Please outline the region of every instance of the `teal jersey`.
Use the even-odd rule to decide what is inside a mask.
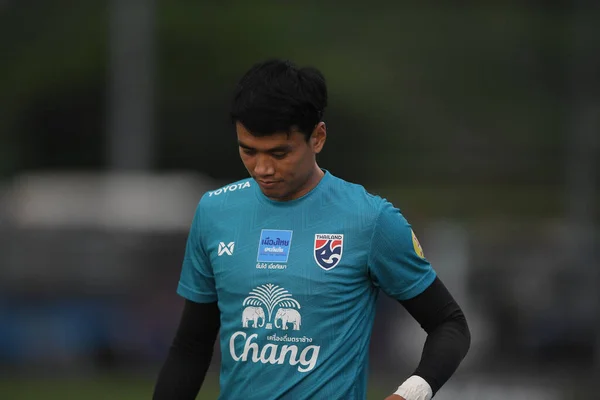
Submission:
[[[418,295],[432,283],[436,275],[423,253],[410,225],[398,209],[384,199],[370,194],[361,186],[344,181],[325,171],[324,177],[314,189],[299,199],[278,203],[265,197],[254,180],[246,179],[205,194],[199,202],[191,227],[177,293],[194,302],[217,302],[221,313],[220,345],[221,349],[220,399],[295,399],[365,399],[368,373],[368,350],[379,290],[398,300],[406,300]]]

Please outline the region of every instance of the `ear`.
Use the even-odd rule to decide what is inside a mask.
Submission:
[[[315,154],[320,153],[325,143],[327,134],[326,131],[326,126],[324,122],[319,122],[313,131],[309,140],[309,144]]]

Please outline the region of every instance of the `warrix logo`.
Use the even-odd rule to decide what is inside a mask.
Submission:
[[[235,190],[248,188],[251,186],[249,181],[239,183],[226,186],[218,189],[214,191],[210,191],[209,193],[209,197],[212,197],[213,195],[217,196],[223,193],[225,193],[231,191],[235,191]]]
[[[230,242],[227,244],[223,243],[225,242],[220,242],[218,246],[218,256],[221,256],[225,254],[229,256],[231,256],[232,255],[234,250],[235,242]]]
[[[306,336],[297,336],[276,331],[288,331],[297,332],[301,330],[302,322],[300,303],[285,289],[273,284],[266,284],[255,288],[249,294],[242,302],[244,308],[242,312],[241,325],[246,330],[234,332],[229,341],[229,349],[232,359],[237,362],[249,362],[267,364],[283,364],[287,363],[292,366],[297,366],[298,372],[308,372],[314,368],[318,360],[320,346],[312,345],[313,339]],[[265,330],[271,331],[261,338]],[[303,347],[299,344],[310,344]]]

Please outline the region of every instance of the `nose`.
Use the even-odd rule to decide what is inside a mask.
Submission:
[[[274,166],[269,156],[265,155],[257,155],[254,170],[255,175],[260,177],[269,176],[274,174]]]

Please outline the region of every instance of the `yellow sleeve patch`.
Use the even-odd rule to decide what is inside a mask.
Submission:
[[[416,254],[421,258],[425,258],[424,253],[420,244],[415,234],[411,228],[412,240],[414,249]]]

